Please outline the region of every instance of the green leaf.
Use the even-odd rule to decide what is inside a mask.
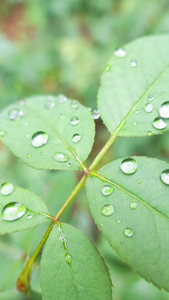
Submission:
[[[73,300],[83,300],[90,299],[95,300],[112,299],[111,282],[107,268],[97,250],[91,242],[79,231],[71,226],[66,224],[62,224],[62,228],[54,227],[47,241],[42,255],[41,266],[41,279],[42,295],[44,300],[52,299],[53,300],[57,299],[64,300],[68,299]],[[68,253],[71,257],[71,262],[66,262],[66,256]]]
[[[74,100],[70,100],[60,94],[58,97],[48,96],[39,96],[30,98],[26,100],[15,103],[7,107],[0,115],[0,137],[3,143],[8,146],[15,155],[19,157],[25,162],[31,166],[38,169],[56,169],[73,170],[84,169],[83,163],[90,153],[93,143],[95,130],[94,129],[94,123],[89,110]]]
[[[135,270],[148,281],[159,287],[169,291],[169,262],[168,258],[169,248],[168,234],[169,230],[169,185],[164,183],[161,179],[161,174],[164,170],[169,169],[169,165],[161,160],[142,157],[133,157],[137,163],[137,167],[133,168],[132,171],[137,170],[132,174],[125,174],[121,169],[121,160],[119,159],[106,165],[100,169],[99,173],[93,172],[87,181],[87,195],[91,212],[98,227],[103,233],[111,245],[117,252],[122,260],[126,262]]]
[[[31,228],[44,222],[49,220],[48,210],[44,202],[38,197],[31,192],[10,184],[9,188],[4,189],[4,187],[1,188],[0,199],[0,234],[13,233],[11,232],[21,231],[26,229]]]
[[[165,131],[169,130],[169,120],[163,120],[168,126],[164,129],[158,129],[153,126],[153,122],[156,117],[159,117],[159,109],[162,104],[169,101],[169,87],[168,83],[169,73],[169,35],[156,35],[158,36],[153,36],[141,38],[125,46],[121,52],[122,57],[117,57],[117,50],[110,60],[102,77],[101,84],[98,95],[98,105],[101,116],[106,126],[112,134],[115,132],[120,136],[144,136],[154,134],[160,134]],[[150,112],[146,112],[145,109],[148,110],[153,110]]]

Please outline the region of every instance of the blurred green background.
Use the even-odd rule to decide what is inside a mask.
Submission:
[[[0,109],[12,102],[34,95],[56,94],[61,93],[78,100],[83,104],[89,107],[96,108],[97,91],[101,74],[114,49],[139,37],[145,35],[169,32],[169,0],[163,0],[98,0],[27,0],[0,0]],[[63,216],[63,221],[69,222],[84,232],[96,244],[103,256],[110,270],[114,287],[113,290],[114,300],[157,300],[169,299],[169,294],[146,282],[121,262],[98,231],[91,218],[86,201],[85,190],[79,193],[73,204]],[[25,165],[13,156],[4,146],[0,143],[0,182],[8,181],[31,190],[41,197],[47,204],[51,214],[55,214],[58,209],[75,186],[80,175],[67,172],[52,172],[36,171]],[[10,235],[4,235],[0,240],[0,300],[14,300],[25,299],[15,289],[15,282],[24,265],[25,259],[33,252],[44,233],[46,224],[34,229]],[[117,138],[114,145],[103,160],[102,164],[116,158],[135,155],[145,155],[151,157],[157,157],[164,160],[169,160],[169,134],[159,136],[140,138]],[[88,161],[88,165],[110,136],[99,118],[96,122],[96,140],[93,151]],[[32,289],[36,292],[31,294],[30,299],[42,299],[37,295],[40,291],[39,280],[39,265],[37,261],[32,280]]]

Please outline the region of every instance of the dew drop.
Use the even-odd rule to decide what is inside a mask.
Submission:
[[[28,220],[32,219],[33,216],[30,214],[28,214],[27,219],[30,219]]]
[[[123,48],[119,48],[115,50],[114,53],[115,56],[121,58],[125,57],[127,53],[126,50],[123,49]]]
[[[24,100],[20,100],[19,102],[18,100],[19,105],[24,106],[25,105],[25,101]]]
[[[141,182],[140,178],[139,180],[138,178],[137,183],[140,184]]]
[[[26,128],[29,124],[28,123],[24,123],[24,125]]]
[[[65,103],[67,101],[67,97],[65,95],[61,94],[59,95],[58,96],[58,102],[61,103]]]
[[[113,187],[109,185],[105,185],[102,189],[101,191],[104,196],[107,196],[112,194],[114,190],[114,188]]]
[[[106,65],[104,69],[105,72],[109,72],[111,70],[111,66],[110,65]]]
[[[139,110],[136,110],[135,113],[138,114],[139,112]]]
[[[72,140],[74,143],[78,143],[81,139],[81,136],[78,134],[74,134],[72,138]]]
[[[148,99],[149,101],[153,101],[154,100],[154,96],[153,95],[149,95]]]
[[[104,206],[103,207],[101,211],[104,216],[111,216],[114,212],[114,207],[112,205],[108,204]]]
[[[133,59],[132,61],[131,59],[130,66],[132,67],[136,67],[137,65],[137,61]]]
[[[72,107],[76,108],[78,105],[78,101],[76,100],[72,100],[71,105]]]
[[[132,237],[133,235],[133,230],[129,228],[126,228],[126,230],[125,228],[123,232],[126,237]]]
[[[0,191],[2,195],[8,195],[12,193],[14,189],[13,184],[12,184],[8,182],[4,182],[1,186],[1,190]]]
[[[55,105],[54,101],[50,100],[47,100],[45,104],[45,108],[48,109],[50,109],[54,107]]]
[[[169,185],[169,169],[164,170],[161,174],[161,179],[165,184]]]
[[[62,163],[66,163],[69,159],[69,157],[65,154],[61,152],[56,152],[54,155],[54,159],[58,162]]]
[[[0,137],[4,137],[6,133],[6,131],[0,130]]]
[[[147,113],[149,113],[153,111],[153,104],[152,103],[148,103],[144,106],[146,107],[144,108]]]
[[[100,114],[98,109],[93,109],[95,110],[91,110],[91,115],[94,120],[95,118],[95,120],[100,118]]]
[[[70,266],[72,258],[70,254],[67,253],[66,256],[66,261]]]
[[[127,158],[123,160],[120,167],[121,167],[121,170],[126,174],[133,174],[137,169],[137,161],[136,163],[135,159],[131,158]]]
[[[76,112],[80,112],[82,110],[82,106],[78,105],[76,108]]]
[[[133,201],[130,203],[130,207],[133,211],[134,210],[137,208],[137,203]]]
[[[27,210],[23,204],[18,202],[11,202],[4,206],[3,210],[2,211],[2,218],[7,221],[12,221],[16,220],[20,218],[24,215],[25,215],[25,214]]]
[[[162,129],[166,128],[167,125],[162,117],[156,117],[153,122],[153,126],[157,129]]]
[[[45,132],[41,131],[39,131],[33,134],[31,142],[34,147],[40,147],[46,144],[48,140],[48,136]]]
[[[30,154],[29,152],[27,155],[28,158],[31,158],[32,156],[31,152]]]
[[[122,223],[122,222],[119,218],[118,220],[117,218],[116,223]]]
[[[75,117],[72,117],[70,124],[71,122],[71,125],[75,125],[79,124],[79,118],[77,116],[73,116]]]
[[[134,128],[137,124],[137,122],[133,122],[133,123]]]
[[[154,134],[150,131],[148,131],[147,134],[147,136],[152,136]]]
[[[23,114],[22,110],[15,108],[17,109],[14,109],[10,110],[8,114],[8,118],[11,120],[18,120],[22,118]]]
[[[165,102],[160,106],[159,111],[160,116],[164,118],[169,118],[169,101]]]

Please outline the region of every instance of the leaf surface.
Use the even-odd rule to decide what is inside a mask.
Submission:
[[[42,255],[41,266],[41,278],[42,296],[44,300],[49,300],[47,299],[55,300],[56,298],[59,300],[80,300],[91,299],[95,300],[112,299],[111,282],[107,268],[102,258],[95,247],[88,239],[88,238],[76,229],[71,226],[66,224],[62,224],[62,232],[64,236],[68,252],[72,257],[70,265],[66,261],[66,252],[63,244],[63,240],[59,228],[55,226],[52,231],[47,241]]]
[[[74,100],[67,99],[64,95],[60,95],[56,97],[50,96],[39,96],[30,98],[11,105],[1,112],[0,117],[0,137],[3,143],[8,146],[15,155],[19,157],[25,162],[31,166],[38,169],[55,169],[76,170],[84,168],[83,163],[90,153],[93,143],[95,130],[94,129],[94,123],[89,110]]]
[[[125,174],[121,169],[121,159],[112,162],[100,169],[99,173],[94,173],[87,179],[87,196],[91,212],[98,227],[103,233],[108,240],[110,244],[117,252],[123,261],[127,262],[131,267],[147,280],[159,287],[169,291],[169,261],[168,257],[169,249],[169,242],[168,238],[169,226],[169,186],[163,182],[160,177],[162,171],[169,168],[168,164],[160,160],[142,157],[134,157],[138,167],[134,174]],[[106,195],[103,194],[105,186],[111,187],[111,193]],[[107,211],[106,210],[107,205],[109,205]]]
[[[107,66],[106,67],[102,77],[101,84],[98,95],[98,105],[102,119],[111,133],[117,132],[119,136],[144,136],[154,134],[160,134],[165,131],[169,131],[169,121],[165,119],[166,127],[163,129],[158,129],[153,126],[153,122],[156,117],[159,117],[159,109],[162,104],[169,101],[169,87],[168,83],[169,73],[169,58],[168,54],[169,50],[169,35],[156,35],[158,36],[143,37],[125,46],[121,51],[122,58],[116,55],[121,52],[115,51]],[[169,116],[169,106],[168,108],[168,118]]]
[[[14,190],[11,194],[7,195],[0,194],[0,234],[12,233],[13,232],[25,230],[33,227],[49,220],[48,212],[47,208],[45,204],[41,199],[31,192],[27,190],[14,186]],[[16,203],[18,203],[19,207],[15,206]],[[16,217],[16,209],[18,213]],[[10,204],[10,210],[8,209]],[[19,216],[19,211],[21,213]]]

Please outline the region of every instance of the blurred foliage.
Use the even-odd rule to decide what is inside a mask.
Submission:
[[[115,48],[141,36],[149,34],[169,32],[169,0],[139,0],[80,0],[47,0],[0,0],[0,109],[12,102],[25,98],[30,95],[63,93],[69,97],[78,99],[86,106],[96,107],[97,90],[99,86],[100,76],[108,60]],[[98,246],[109,267],[114,287],[113,292],[115,300],[147,299],[152,300],[160,299],[164,300],[169,299],[168,294],[147,283],[120,261],[112,251],[107,243],[97,230],[91,218],[85,198],[85,192],[81,191],[71,207],[64,214],[63,221],[72,223],[90,237]],[[1,182],[8,181],[31,190],[41,197],[47,204],[51,214],[55,214],[59,208],[73,189],[80,175],[67,172],[51,172],[33,170],[13,157],[4,146],[0,145],[0,176]],[[47,225],[43,225],[32,230],[3,236],[0,241],[0,299],[25,299],[22,295],[15,290],[15,282],[25,263],[25,259],[33,252],[44,233]],[[169,160],[169,134],[142,138],[117,138],[113,147],[102,161],[102,165],[115,158],[135,155],[145,155],[165,160]],[[88,161],[88,165],[104,144],[108,137],[108,133],[101,121],[97,119],[97,127],[96,140],[92,154]],[[39,266],[37,261],[31,282],[32,288],[35,292],[30,295],[30,299],[41,299],[36,292],[40,293],[39,278]]]

